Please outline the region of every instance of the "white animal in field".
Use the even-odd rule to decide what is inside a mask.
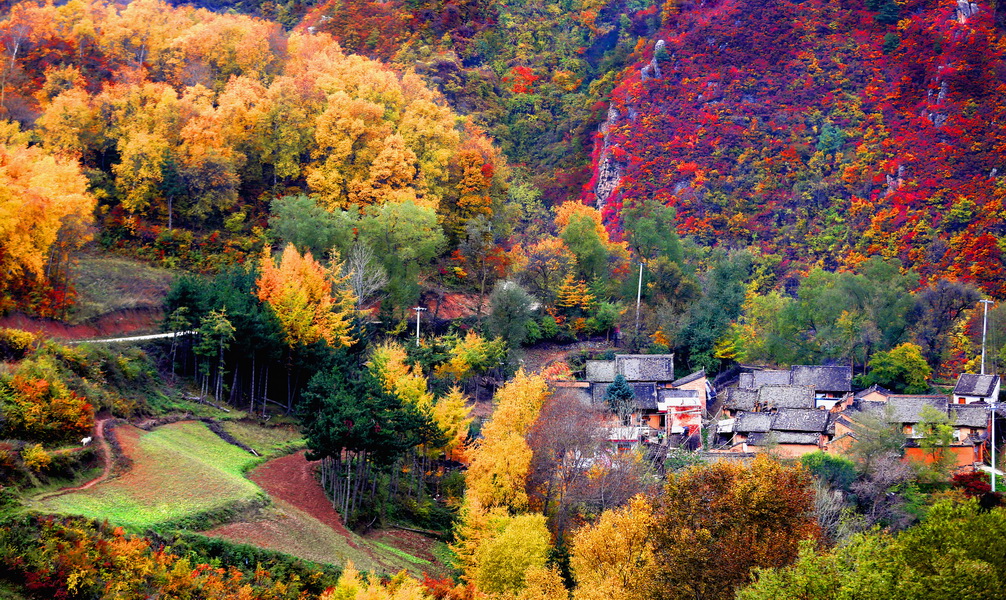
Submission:
[[[88,437],[82,438],[81,441],[82,446],[86,446],[92,441],[92,437]]]

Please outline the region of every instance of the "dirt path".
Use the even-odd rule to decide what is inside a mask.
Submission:
[[[107,479],[110,475],[112,459],[111,449],[105,437],[104,432],[105,424],[112,419],[105,418],[97,421],[94,434],[92,436],[92,442],[98,445],[103,465],[102,473],[93,479],[79,486],[63,488],[55,492],[44,495],[38,498],[38,500],[45,500],[63,495],[68,493],[80,491],[90,488]],[[68,452],[79,451],[81,448],[71,448],[61,452]]]

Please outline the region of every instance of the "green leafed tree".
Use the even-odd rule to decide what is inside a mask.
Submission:
[[[877,384],[896,392],[910,394],[919,394],[927,392],[930,388],[928,380],[933,371],[922,354],[922,350],[918,345],[910,343],[903,343],[887,351],[877,352],[869,362],[870,371],[862,379],[862,383],[867,386]]]
[[[635,394],[633,389],[622,374],[617,374],[612,382],[607,388],[605,394],[605,400],[612,412],[616,414],[622,424],[628,424],[628,420],[633,411],[634,407]]]
[[[521,286],[511,281],[504,281],[497,284],[490,298],[490,312],[488,322],[489,329],[493,335],[506,341],[511,351],[520,347],[527,335],[527,322],[532,319],[537,301]]]
[[[438,256],[444,245],[445,239],[434,209],[418,206],[412,202],[398,203],[389,202],[382,205],[374,205],[366,208],[359,220],[359,239],[368,245],[380,259],[389,279],[388,289],[392,302],[399,307],[410,305],[418,299],[419,293],[418,281],[420,273]]]
[[[331,249],[336,248],[341,256],[347,256],[353,241],[353,220],[349,214],[344,211],[330,212],[320,205],[311,197],[304,195],[286,196],[273,200],[271,204],[270,231],[282,244],[291,243],[302,253],[310,252],[313,256],[321,258],[326,257]]]

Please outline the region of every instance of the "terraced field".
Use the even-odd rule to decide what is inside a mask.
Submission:
[[[296,429],[288,427],[264,427],[248,421],[226,421],[220,427],[228,435],[259,453],[261,458],[223,440],[201,421],[181,421],[146,431],[130,425],[118,427],[115,431],[124,453],[133,462],[128,470],[120,475],[85,488],[30,502],[30,507],[43,512],[81,515],[111,522],[137,532],[155,529],[187,528],[240,543],[248,543],[317,562],[342,565],[351,562],[364,571],[392,574],[404,569],[419,577],[423,572],[445,575],[447,569],[431,550],[439,544],[421,535],[399,530],[377,531],[363,538],[346,529],[315,478],[313,464],[305,460],[303,451],[287,454],[304,443]]]
[[[244,477],[244,473],[258,461],[255,456],[223,441],[200,422],[180,422],[162,426],[148,432],[129,426],[119,427],[116,432],[125,454],[133,460],[132,467],[119,477],[88,489],[33,503],[32,508],[47,512],[73,514],[108,520],[136,531],[167,526],[179,526],[196,529],[209,517],[235,513],[246,507],[265,503],[265,496],[258,486]]]

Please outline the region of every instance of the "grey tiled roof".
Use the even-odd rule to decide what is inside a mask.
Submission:
[[[753,373],[742,373],[739,375],[738,386],[739,388],[747,390],[752,390],[756,389],[754,383]]]
[[[657,410],[657,397],[655,385],[652,383],[632,383],[631,386],[635,395],[634,401],[637,408],[643,410]]]
[[[829,435],[835,435],[835,423],[838,419],[842,413],[828,413],[828,420],[825,432]]]
[[[576,387],[556,386],[553,390],[552,396],[559,399],[567,403],[576,403],[585,406],[590,406],[593,401],[590,387]]]
[[[765,385],[758,390],[758,403],[763,407],[780,409],[785,408],[815,408],[815,396],[813,388],[805,386],[783,385]]]
[[[851,392],[852,371],[851,366],[824,366],[794,365],[791,369],[792,377],[790,382],[794,385],[803,385],[812,386],[816,391]]]
[[[891,422],[900,423],[919,423],[922,419],[920,415],[924,406],[928,405],[946,413],[948,406],[948,400],[946,396],[930,396],[892,395],[888,400],[886,404],[891,407]]]
[[[702,378],[706,376],[705,368],[679,379],[672,382],[672,386],[678,387]]]
[[[756,371],[752,373],[753,377],[753,389],[758,389],[764,386],[771,385],[790,385],[792,382],[790,370],[764,370],[762,371]]]
[[[628,381],[640,381],[665,382],[673,380],[673,355],[668,353],[663,355],[616,355],[615,360],[616,372],[622,374]]]
[[[592,399],[594,404],[599,405],[605,404],[605,396],[609,383],[603,382],[591,382],[590,388]]]
[[[779,409],[772,424],[772,431],[807,432],[814,432],[820,434],[826,430],[829,419],[829,413],[823,410],[811,409]]]
[[[989,416],[989,405],[984,402],[966,405],[951,405],[950,410],[953,425],[964,427],[981,428],[988,426]]]
[[[992,394],[999,379],[999,375],[985,375],[961,374],[952,393],[956,395],[971,396],[988,397]]]
[[[723,407],[729,410],[739,410],[750,411],[754,410],[758,395],[757,391],[748,389],[736,388],[728,388],[725,401]]]
[[[743,433],[758,432],[766,432],[770,430],[774,416],[772,413],[750,412],[744,412],[738,416],[734,424],[734,431]]]
[[[634,403],[637,409],[646,410],[657,410],[657,397],[656,388],[653,383],[631,383],[630,386],[633,390],[634,394]],[[605,398],[608,387],[612,384],[605,382],[592,382],[590,388],[590,394],[595,405],[605,406],[606,402]]]
[[[594,360],[586,360],[585,370],[586,380],[593,382],[610,382],[614,380],[616,374],[614,361]]]
[[[779,431],[753,433],[747,438],[747,443],[757,446],[774,443],[785,444],[814,445],[819,445],[820,439],[820,433],[810,433]]]
[[[875,384],[867,388],[855,393],[854,398],[861,398],[873,392],[877,392],[888,397],[894,393],[885,388],[876,384]]]

